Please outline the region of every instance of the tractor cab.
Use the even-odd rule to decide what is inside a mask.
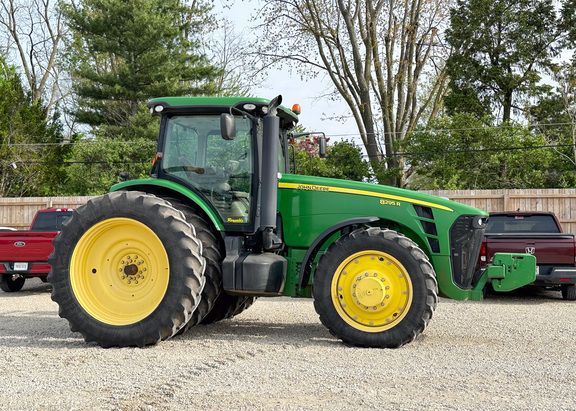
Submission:
[[[278,129],[272,133],[277,138],[276,154],[263,152],[264,142],[264,124],[270,105],[269,100],[252,98],[229,98],[181,97],[153,99],[148,105],[152,114],[162,116],[157,154],[152,173],[154,177],[175,182],[197,193],[219,217],[227,232],[254,233],[259,226],[259,203],[261,199],[259,189],[262,185],[262,159],[266,158],[266,164],[273,163],[272,167],[282,173],[290,172],[287,151],[287,133],[298,121],[296,114],[282,106],[278,107],[275,118],[279,120]]]

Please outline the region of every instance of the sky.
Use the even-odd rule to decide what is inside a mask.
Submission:
[[[307,81],[301,79],[299,74],[291,73],[287,68],[277,67],[269,70],[269,74],[266,83],[253,90],[256,97],[271,99],[281,93],[283,100],[282,105],[291,109],[294,103],[301,106],[300,123],[308,131],[324,132],[332,141],[353,140],[357,145],[361,145],[358,130],[351,116],[350,110],[343,101],[334,101],[321,97],[333,89],[331,81],[321,76]],[[215,12],[234,22],[235,32],[241,32],[255,26],[256,22],[251,22],[251,15],[258,7],[258,0],[215,0]],[[344,123],[336,118],[349,118]]]

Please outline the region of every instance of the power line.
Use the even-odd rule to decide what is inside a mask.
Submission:
[[[575,147],[575,144],[556,144],[554,145],[542,145],[538,146],[516,147],[506,147],[492,148],[476,149],[454,150],[438,151],[416,152],[407,152],[391,153],[390,156],[414,156],[430,154],[453,154],[466,153],[481,152],[504,151],[526,150],[547,148],[568,147]],[[368,155],[364,155],[361,157],[371,157]]]
[[[0,146],[9,147],[49,146],[60,146],[64,147],[78,144],[82,145],[99,144],[103,143],[108,144],[108,143],[117,144],[124,144],[131,145],[144,144],[157,145],[157,141],[156,140],[152,141],[146,141],[142,142],[134,141],[107,141],[103,142],[101,141],[97,142],[89,141],[82,141],[58,143],[4,143],[0,144]]]
[[[561,122],[559,123],[539,123],[527,125],[506,125],[460,128],[435,129],[431,128],[413,130],[408,132],[398,131],[367,133],[365,134],[380,135],[391,135],[425,133],[438,133],[461,132],[470,131],[489,130],[508,129],[520,127],[532,128],[545,127],[576,126],[575,122]],[[157,140],[141,141],[128,141],[106,140],[93,141],[87,140],[52,143],[0,143],[0,146],[56,146],[58,145],[63,146],[79,144],[127,144],[131,145],[138,144],[157,144]],[[350,133],[348,134],[327,134],[326,137],[360,137],[361,133]],[[35,138],[43,138],[38,136],[28,136]],[[315,132],[309,132],[312,134]]]

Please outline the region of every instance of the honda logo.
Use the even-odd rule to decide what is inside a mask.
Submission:
[[[13,244],[17,247],[21,247],[25,246],[25,242],[21,241],[18,241]]]
[[[526,247],[525,249],[526,253],[531,254],[529,255],[534,255],[535,253],[535,247]]]

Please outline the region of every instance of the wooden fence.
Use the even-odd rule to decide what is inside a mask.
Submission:
[[[566,232],[576,233],[576,189],[531,189],[529,190],[469,190],[453,191],[445,190],[423,191],[434,195],[444,197],[488,211],[509,211],[518,209],[529,211],[554,211],[562,223]],[[32,197],[28,198],[0,198],[0,226],[27,229],[36,212],[41,209],[53,207],[58,208],[75,208],[87,201],[92,197]]]
[[[39,197],[17,198],[0,198],[0,227],[9,227],[24,230],[29,228],[34,216],[38,210],[49,208],[75,208],[87,202],[91,197],[86,196],[82,197]]]
[[[427,193],[446,198],[484,210],[489,212],[494,211],[512,211],[516,210],[531,211],[551,211],[555,213],[561,222],[565,232],[576,233],[576,189],[519,189],[517,190],[445,190],[423,191]]]

